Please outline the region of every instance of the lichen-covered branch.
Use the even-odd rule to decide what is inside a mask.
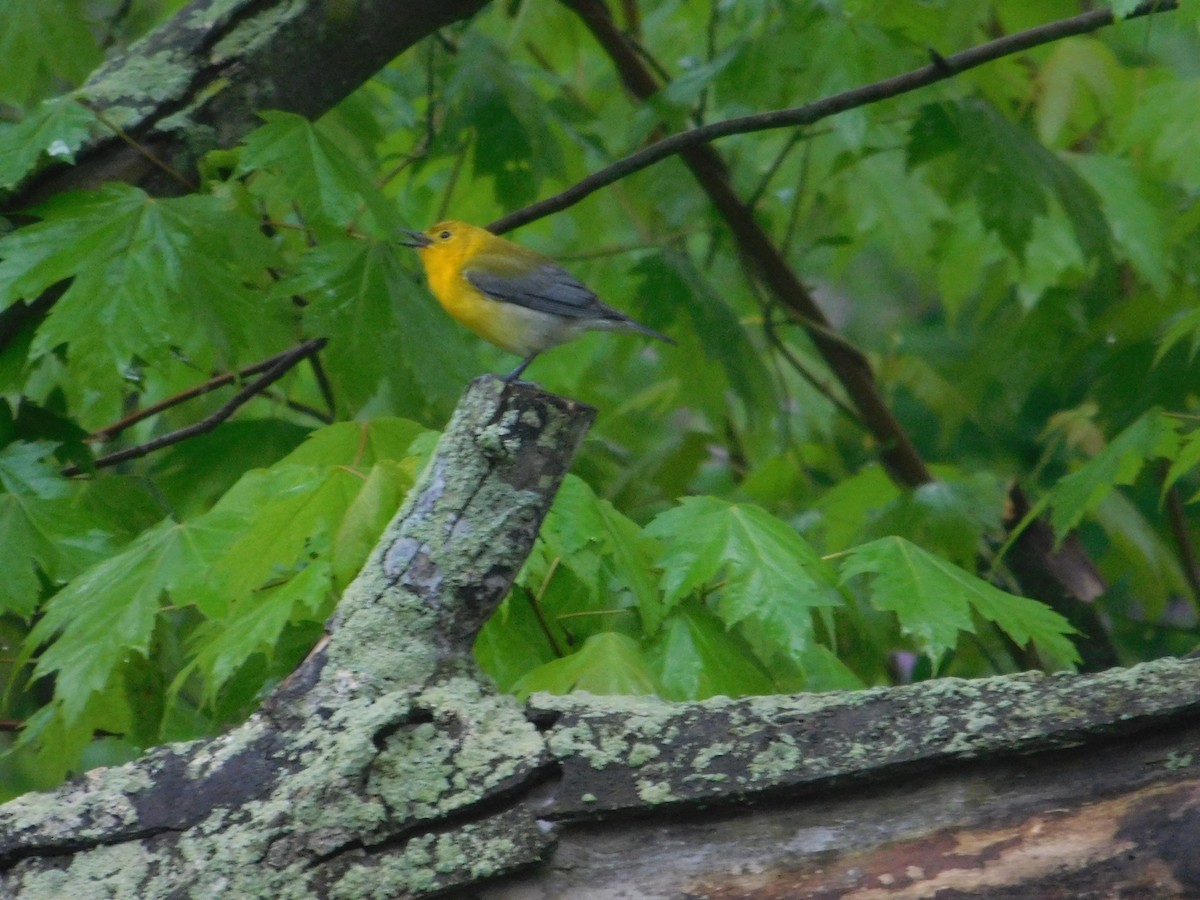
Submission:
[[[567,773],[556,798],[578,818],[563,821],[551,863],[475,893],[478,900],[566,897],[579,900],[632,896],[645,900],[675,900],[680,897],[866,898],[1194,898],[1200,896],[1200,872],[1194,848],[1200,824],[1200,724],[1194,710],[1184,712],[1182,691],[1195,691],[1200,664],[1171,662],[1102,676],[1012,683],[1003,678],[980,685],[957,682],[919,687],[890,719],[889,699],[902,699],[908,689],[881,692],[860,708],[870,724],[857,738],[841,708],[853,698],[825,698],[830,707],[798,711],[793,703],[726,704],[709,718],[707,752],[686,745],[698,732],[682,722],[688,713],[626,709],[623,720],[611,706],[605,713],[574,702],[548,737],[572,758],[582,753],[597,767],[588,796],[574,793],[585,784]],[[643,781],[641,806],[632,815],[583,811],[604,803],[607,780],[620,785]],[[1142,717],[1141,679],[1169,718],[1154,721]],[[646,741],[646,719],[665,725],[666,742]],[[959,713],[974,706],[977,714],[966,736],[949,730],[965,723]],[[943,702],[955,710],[945,718],[937,711]],[[695,799],[680,804],[679,785]],[[1167,699],[1172,690],[1181,692],[1178,706]],[[1121,708],[1132,700],[1132,718]],[[790,780],[789,790],[770,787]],[[913,765],[893,766],[902,757]]]
[[[158,748],[133,764],[93,772],[53,793],[27,796],[0,807],[0,897],[412,897],[467,889],[481,897],[873,896],[933,896],[1200,896],[1193,846],[1200,822],[1200,660],[1165,660],[1084,677],[1029,674],[974,681],[946,679],[901,688],[676,704],[651,698],[537,697],[526,707],[494,691],[471,662],[470,649],[479,625],[504,597],[591,417],[592,410],[529,386],[484,377],[471,385],[420,481],[345,595],[325,641],[250,721],[220,738]]]
[[[352,4],[326,0],[194,0],[166,23],[96,72],[77,94],[98,116],[90,141],[68,148],[76,161],[74,166],[55,165],[16,188],[5,204],[16,209],[64,190],[118,180],[138,184],[153,193],[183,193],[195,175],[196,162],[208,150],[231,146],[261,122],[256,115],[261,110],[284,110],[314,118],[327,111],[409,46],[447,24],[470,16],[485,5],[487,0],[358,0]]]
[[[1168,659],[1090,676],[1023,674],[975,680],[941,679],[904,687],[805,695],[714,700],[677,705],[648,698],[608,698],[537,695],[532,713],[555,720],[547,740],[563,772],[551,816],[558,819],[675,806],[747,801],[757,795],[808,792],[858,779],[877,780],[966,760],[1053,750],[1152,728],[1163,722],[1200,722],[1200,661]]]
[[[543,739],[513,698],[497,697],[474,667],[469,651],[478,627],[505,597],[593,415],[591,409],[533,388],[488,377],[471,383],[423,475],[355,581],[347,588],[326,641],[250,721],[221,738],[159,748],[137,763],[94,772],[54,793],[21,797],[0,809],[0,896],[59,898],[96,895],[130,897],[403,896],[499,874],[540,859],[551,839],[519,802],[508,802],[552,774]]]
[[[1024,675],[973,681],[946,679],[908,687],[813,695],[671,704],[649,698],[535,697],[530,712],[546,726],[546,740],[562,774],[541,787],[540,815],[559,826],[551,863],[478,891],[479,900],[567,897],[583,900],[628,896],[651,900],[696,896],[729,898],[1108,897],[1190,898],[1200,896],[1200,871],[1194,851],[1200,813],[1200,660],[1163,660],[1089,677]]]

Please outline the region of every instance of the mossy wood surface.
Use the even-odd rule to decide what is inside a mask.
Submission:
[[[486,378],[473,382],[418,484],[344,597],[323,644],[248,723],[217,739],[159,748],[133,764],[94,772],[54,793],[26,796],[0,808],[0,897],[401,897],[465,891],[487,897],[921,897],[945,889],[961,896],[1199,896],[1200,878],[1192,850],[1200,822],[1200,660],[1166,660],[1085,677],[1024,675],[969,682],[949,679],[896,689],[674,704],[647,698],[537,697],[526,707],[495,693],[470,660],[473,635],[510,587],[594,411],[530,386]]]
[[[250,721],[220,738],[159,748],[133,764],[94,772],[54,793],[22,797],[0,808],[0,897],[190,897],[393,896],[439,889],[504,872],[546,853],[553,836],[515,798],[551,773],[545,742],[514,699],[495,695],[469,655],[475,631],[506,594],[594,414],[591,409],[524,385],[487,377],[471,383],[424,473],[341,602],[324,642]]]

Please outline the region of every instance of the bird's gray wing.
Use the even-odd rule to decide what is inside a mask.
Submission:
[[[601,303],[595,294],[568,272],[555,264],[547,262],[529,271],[513,275],[467,267],[463,273],[470,284],[492,299],[567,318],[623,318],[620,314]]]

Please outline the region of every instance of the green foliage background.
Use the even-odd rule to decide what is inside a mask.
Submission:
[[[1193,649],[1196,592],[1183,551],[1196,529],[1169,523],[1167,499],[1195,499],[1200,202],[1200,46],[1195,2],[1182,8],[1013,56],[897,100],[841,114],[813,128],[733,136],[718,143],[736,186],[839,327],[872,361],[884,393],[939,479],[911,492],[892,485],[801,329],[785,324],[740,261],[727,228],[677,160],[661,162],[513,235],[563,262],[609,302],[680,341],[669,349],[626,336],[594,335],[537,360],[531,377],[599,408],[600,417],[510,597],[479,637],[478,659],[505,691],[653,692],[672,699],[846,688],[945,674],[978,675],[1021,668],[1029,646],[1048,669],[1077,663],[1066,621],[1041,603],[1015,596],[1000,549],[1006,485],[1017,478],[1062,538],[1074,528],[1111,585],[1100,603],[1123,662]],[[469,377],[514,363],[448,320],[424,290],[414,257],[391,238],[449,216],[482,224],[575,182],[671,128],[806,102],[928,63],[928,47],[947,53],[1080,11],[1077,2],[993,0],[645,2],[629,27],[672,80],[640,109],[578,19],[560,4],[501,3],[404,55],[317,123],[271,110],[238,148],[209,155],[198,191],[164,200],[118,182],[13,211],[0,242],[0,310],[60,293],[49,314],[4,337],[0,355],[0,648],[6,722],[3,793],[50,785],[73,771],[129,758],[154,743],[209,734],[245,716],[304,654],[415,476]],[[134,3],[6,0],[0,13],[0,191],[10,188],[96,123],[65,91],[181,4],[144,0]],[[208,393],[108,436],[121,417],[318,336],[333,409],[313,366],[304,363],[213,432],[93,474],[67,478],[62,469],[182,427],[218,410],[236,388]]]

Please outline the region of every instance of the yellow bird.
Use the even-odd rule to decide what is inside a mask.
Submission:
[[[591,330],[634,331],[674,345],[674,340],[603,304],[594,293],[554,261],[537,252],[497,236],[487,230],[458,221],[444,221],[423,232],[406,230],[403,245],[418,249],[432,293],[450,315],[488,341],[524,359],[504,380],[517,379],[538,354]]]

